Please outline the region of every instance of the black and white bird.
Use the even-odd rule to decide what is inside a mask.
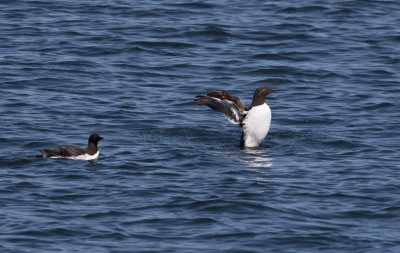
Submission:
[[[255,90],[252,103],[249,108],[246,108],[245,103],[240,99],[225,92],[216,90],[211,90],[207,92],[207,96],[197,96],[194,102],[198,105],[205,105],[217,111],[222,112],[229,121],[234,124],[239,125],[242,129],[241,141],[240,144],[241,148],[251,148],[258,147],[267,135],[270,127],[271,117],[271,111],[269,106],[265,102],[266,96],[273,92],[279,91],[277,89],[273,89],[262,85]]]
[[[77,160],[85,160],[89,161],[93,160],[97,160],[99,155],[98,142],[104,138],[99,135],[100,134],[94,133],[89,136],[88,146],[85,148],[76,147],[72,146],[61,146],[55,149],[46,149],[40,150],[42,157],[47,158],[59,158]]]

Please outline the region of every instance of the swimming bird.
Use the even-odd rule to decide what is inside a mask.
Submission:
[[[49,149],[44,149],[39,151],[42,153],[42,157],[47,158],[59,158],[77,160],[87,160],[89,161],[98,159],[99,151],[97,146],[99,141],[103,139],[98,133],[94,133],[89,136],[88,146],[85,148],[76,147],[72,146],[61,146],[53,150]]]
[[[194,102],[198,105],[205,105],[217,111],[222,112],[231,123],[238,125],[242,128],[242,132],[240,146],[242,148],[251,148],[258,147],[267,135],[270,127],[271,117],[271,111],[269,106],[265,102],[266,96],[280,90],[267,87],[268,86],[261,86],[255,90],[252,103],[249,108],[246,108],[245,103],[240,99],[223,91],[215,90],[211,90],[207,92],[207,96],[197,96]]]

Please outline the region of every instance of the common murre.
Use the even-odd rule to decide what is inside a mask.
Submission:
[[[256,89],[253,96],[253,100],[251,106],[248,108],[245,107],[245,103],[240,99],[225,92],[216,90],[211,90],[207,92],[207,96],[197,96],[194,102],[198,105],[205,105],[217,111],[222,112],[231,123],[241,126],[242,130],[241,140],[240,144],[241,148],[249,148],[258,147],[267,135],[270,127],[271,115],[271,111],[269,107],[265,102],[265,99],[268,94],[278,91],[277,89],[273,89],[265,86],[261,86]]]
[[[99,134],[94,133],[89,136],[88,147],[84,148],[69,146],[61,146],[57,148],[52,150],[50,149],[46,149],[40,150],[42,157],[47,158],[59,158],[77,160],[87,160],[89,161],[98,159],[99,151],[97,146],[99,141],[103,139]]]

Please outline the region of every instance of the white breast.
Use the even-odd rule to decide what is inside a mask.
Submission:
[[[71,160],[85,160],[89,161],[93,160],[97,160],[99,155],[99,150],[93,155],[85,154],[83,155],[67,157],[63,156],[53,156],[48,158],[70,159]]]
[[[86,154],[74,157],[69,158],[69,159],[76,160],[89,160],[87,161],[93,160],[97,160],[99,155],[99,150],[93,155]]]
[[[271,111],[268,105],[265,103],[262,105],[253,107],[248,113],[245,119],[242,123],[244,124],[242,130],[243,130],[244,146],[247,147],[255,147],[259,146],[264,139],[268,133],[270,127],[271,117]]]

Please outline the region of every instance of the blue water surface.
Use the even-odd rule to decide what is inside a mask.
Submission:
[[[0,3],[0,252],[330,252],[400,252],[400,127],[400,1],[330,0],[290,1],[133,1],[9,0]],[[210,89],[221,89],[241,98],[249,105],[255,88],[265,85],[282,90],[267,97],[272,113],[271,131],[258,150],[239,150],[240,128],[229,123],[222,115],[208,108],[195,106],[192,99]],[[85,146],[91,132],[97,132],[106,138],[99,143],[100,159],[95,162],[33,158],[43,148],[54,148],[60,145]]]

